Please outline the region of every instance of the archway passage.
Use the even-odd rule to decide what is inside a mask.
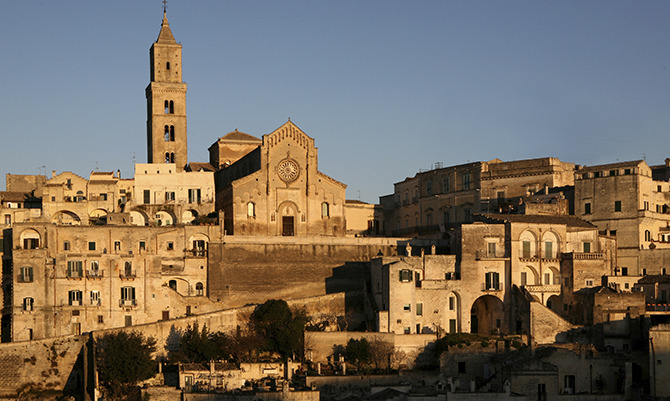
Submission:
[[[498,298],[491,295],[485,295],[478,298],[473,304],[471,310],[471,333],[475,334],[484,335],[497,334],[501,331],[504,315],[504,303]]]

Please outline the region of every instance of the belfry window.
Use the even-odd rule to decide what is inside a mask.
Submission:
[[[166,62],[166,70],[170,70],[170,62]]]
[[[171,99],[169,102],[169,114],[174,114],[174,103]]]
[[[171,125],[169,128],[169,141],[174,142],[175,140],[175,132],[174,125]]]
[[[170,153],[170,163],[175,163],[175,155],[174,153]]]
[[[167,152],[165,154],[165,163],[170,163],[170,154],[171,153]]]
[[[170,132],[169,127],[170,126],[166,125],[164,127],[164,139],[166,142],[170,141]]]
[[[164,105],[164,113],[167,114],[169,113],[169,108],[170,102],[167,100],[165,100]]]

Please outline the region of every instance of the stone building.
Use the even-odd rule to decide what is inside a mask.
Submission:
[[[459,224],[471,222],[474,213],[488,213],[507,212],[518,209],[524,198],[549,188],[569,186],[573,184],[574,164],[563,162],[556,158],[548,157],[544,158],[504,162],[498,159],[485,162],[477,162],[447,167],[437,164],[434,169],[418,173],[414,176],[394,184],[394,194],[380,197],[380,203],[384,208],[386,224],[385,235],[417,235],[447,238],[450,229]]]
[[[5,321],[11,320],[11,341],[18,341],[80,333],[110,327],[128,326],[210,311],[215,305],[208,298],[208,250],[210,241],[220,241],[221,230],[219,226],[182,225],[178,227],[92,226],[75,226],[33,223],[16,223],[13,228],[12,261],[13,273],[10,297],[12,305],[5,308]]]
[[[653,180],[652,169],[643,160],[584,167],[575,171],[575,215],[592,223],[603,233],[616,237],[618,246],[617,265],[617,273],[622,276],[631,275],[660,274],[664,265],[660,263],[647,263],[653,261],[670,260],[670,203],[670,182]]]
[[[588,288],[600,286],[601,276],[612,273],[614,245],[612,241],[599,236],[596,227],[582,220],[569,216],[495,215],[476,215],[477,222],[462,225],[456,232],[453,245],[454,255],[436,255],[385,257],[373,260],[371,270],[371,291],[374,298],[378,331],[399,333],[446,332],[468,332],[486,334],[493,332],[520,333],[529,331],[527,318],[517,316],[514,286],[567,321],[578,308],[578,300],[572,295]]]
[[[226,234],[241,235],[284,236],[344,236],[346,232],[345,209],[345,193],[346,185],[318,171],[318,152],[313,140],[289,120],[273,132],[262,137],[261,144],[228,166],[215,172],[216,198],[216,207],[224,212]],[[217,144],[212,146],[218,153],[219,165],[240,156],[238,152],[226,153],[227,149]]]

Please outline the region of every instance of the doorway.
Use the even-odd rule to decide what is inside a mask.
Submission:
[[[282,219],[282,235],[285,236],[294,236],[294,217],[292,216],[283,216]]]

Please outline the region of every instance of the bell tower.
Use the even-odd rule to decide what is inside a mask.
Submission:
[[[146,87],[147,109],[147,129],[148,163],[175,163],[178,169],[184,169],[188,163],[187,138],[186,97],[187,84],[182,81],[182,45],[176,42],[169,25],[165,9],[158,39],[152,45],[150,49],[150,84]]]

